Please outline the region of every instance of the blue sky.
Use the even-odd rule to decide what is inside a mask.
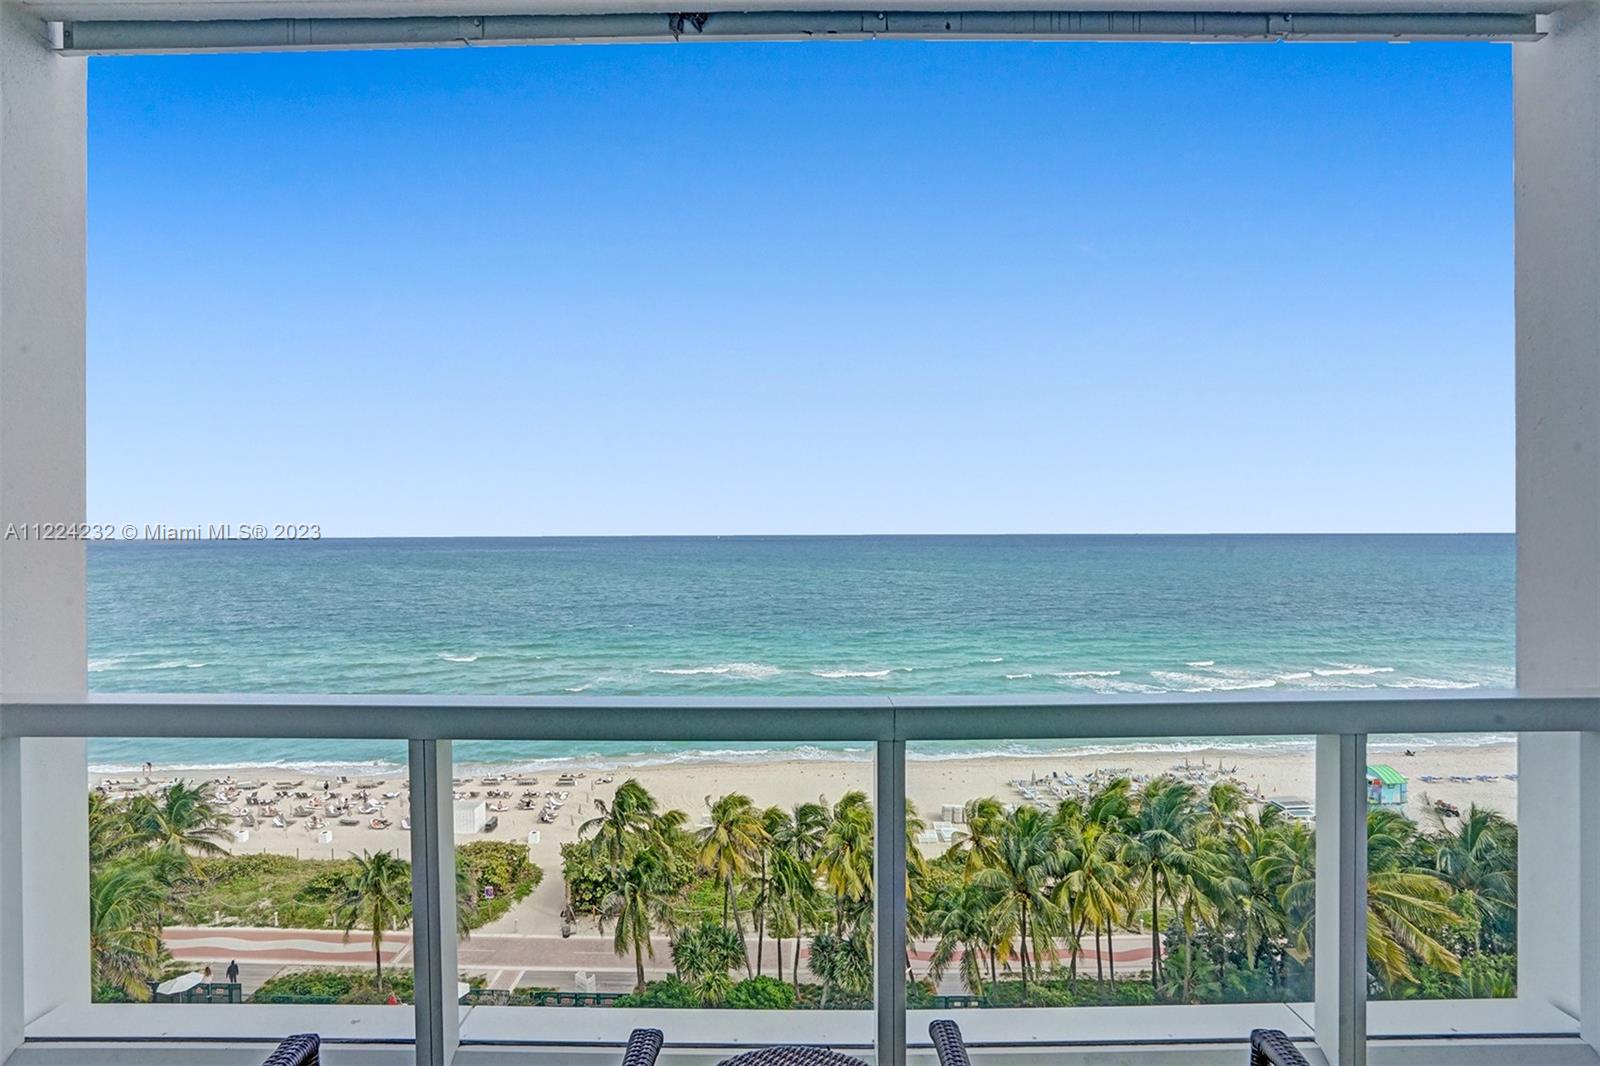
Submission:
[[[1513,520],[1510,50],[1499,46],[915,44],[885,42],[503,49],[93,60],[90,67],[89,518],[107,522],[315,522],[329,535],[1510,530]]]

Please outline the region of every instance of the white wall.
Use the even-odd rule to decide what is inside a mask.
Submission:
[[[4,539],[9,523],[82,522],[85,515],[84,379],[86,118],[85,60],[59,58],[46,48],[44,25],[8,3],[0,3],[0,693],[9,698],[30,695],[76,696],[86,690],[85,554],[81,542]],[[0,870],[0,885],[21,887],[5,893],[0,916],[0,982],[17,980],[18,945],[28,964],[22,1015],[0,1018],[0,1041],[15,1042],[17,1025],[62,1002],[87,996],[87,842],[83,745],[78,741],[29,741],[0,757],[0,803],[0,832],[19,833],[31,860],[23,871]],[[0,988],[0,1003],[13,998]]]

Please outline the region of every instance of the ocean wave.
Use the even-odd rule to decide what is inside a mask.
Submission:
[[[569,693],[580,693],[590,688],[592,683],[585,683],[579,685],[565,688],[565,691]]]
[[[476,661],[480,658],[480,654],[469,654],[463,655],[457,654],[441,653],[439,657],[445,661],[457,663],[471,663]]]
[[[593,751],[524,759],[499,759],[465,760],[455,764],[460,777],[490,772],[515,774],[575,770],[625,771],[662,767],[701,764],[758,764],[797,761],[863,761],[871,755],[871,749],[864,747],[819,748],[810,744],[790,747],[748,749],[686,749],[674,751],[627,754],[604,754]]]
[[[721,676],[729,676],[741,679],[760,680],[774,677],[783,671],[778,667],[762,663],[746,662],[736,662],[706,666],[675,668],[652,668],[649,673],[678,676],[710,675]]]
[[[1299,671],[1276,675],[1278,680],[1287,682],[1290,681],[1299,681],[1311,679],[1314,675],[1311,671]]]
[[[1014,680],[1031,679],[1034,675],[1030,672],[1012,674],[1008,673],[1003,675],[1006,680]]]
[[[1067,671],[1054,672],[1050,676],[1061,678],[1117,677],[1121,675],[1122,670],[1073,670]]]
[[[1318,676],[1329,677],[1354,675],[1363,676],[1375,674],[1395,672],[1395,668],[1383,666],[1373,666],[1362,664],[1331,663],[1328,668],[1314,668],[1312,672]]]
[[[202,661],[198,662],[179,659],[165,660],[150,664],[144,664],[133,667],[131,669],[150,671],[180,669],[194,669],[203,667],[209,664]]]
[[[701,764],[716,765],[817,761],[863,762],[872,756],[867,746],[821,747],[810,745],[779,745],[759,748],[708,748],[630,753],[586,751],[525,757],[466,757],[457,760],[457,776],[491,773],[546,773],[560,770],[615,771]],[[1315,740],[1305,737],[1213,738],[1203,737],[1132,738],[1124,741],[978,743],[963,747],[908,745],[907,759],[918,762],[943,762],[994,758],[1023,759],[1106,757],[1122,754],[1189,754],[1208,751],[1261,755],[1309,752]],[[403,761],[380,759],[343,759],[326,756],[318,758],[189,760],[173,764],[158,763],[152,776],[159,779],[175,774],[232,772],[234,776],[286,774],[404,777],[408,769]],[[1374,751],[1397,752],[1407,749],[1496,747],[1516,743],[1514,734],[1435,734],[1372,736],[1368,744]],[[141,773],[140,763],[104,762],[90,764],[89,771],[100,775],[135,775]],[[1088,679],[1103,684],[1118,683],[1107,679]]]
[[[1155,694],[1168,691],[1164,688],[1135,680],[1123,680],[1113,675],[1120,672],[1076,672],[1071,674],[1057,675],[1061,684],[1083,688],[1095,693],[1107,695],[1128,694]]]
[[[848,669],[816,670],[809,671],[810,675],[815,677],[829,679],[864,678],[874,679],[888,677],[895,670],[888,668],[874,670],[852,670]]]
[[[907,748],[907,760],[923,762],[944,762],[979,759],[1034,759],[1100,757],[1141,754],[1191,754],[1205,752],[1225,752],[1229,754],[1270,755],[1309,753],[1315,746],[1314,739],[1298,737],[1256,739],[1202,738],[1174,738],[1164,741],[1135,740],[1086,742],[1081,744],[1048,745],[1015,743],[992,748],[951,751]]]
[[[92,659],[87,662],[87,671],[91,673],[114,670],[126,662],[125,658],[115,657],[117,658]]]
[[[1195,674],[1176,671],[1159,671],[1151,671],[1151,676],[1164,684],[1177,687],[1186,692],[1237,691],[1277,687],[1278,681],[1273,678],[1252,677],[1239,672],[1223,673]]]
[[[1496,747],[1516,744],[1518,738],[1513,734],[1389,734],[1391,735],[1370,735],[1368,745],[1369,751],[1401,752],[1405,750],[1419,750],[1433,748],[1465,748]]]
[[[266,760],[247,760],[216,760],[194,763],[156,764],[150,776],[156,778],[175,773],[194,773],[208,771],[244,771],[259,772],[282,771],[311,774],[337,775],[384,774],[407,773],[406,764],[385,760],[296,760],[288,759]],[[142,764],[105,763],[88,765],[87,771],[94,774],[140,774],[144,768]]]
[[[1000,663],[1004,661],[1004,656],[994,656],[985,658],[979,661],[986,663]]]
[[[1414,689],[1457,690],[1472,689],[1481,687],[1479,682],[1420,677],[1402,677],[1384,683],[1384,687],[1396,689]]]
[[[1215,660],[1199,660],[1186,662],[1186,666],[1193,668],[1205,668],[1215,666]]]

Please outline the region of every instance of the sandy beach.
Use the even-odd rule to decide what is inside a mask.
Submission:
[[[742,790],[758,805],[790,805],[825,797],[830,803],[852,788],[872,793],[872,764],[869,760],[833,757],[755,762],[703,762],[574,771],[571,785],[556,785],[561,771],[545,770],[506,776],[457,772],[457,797],[483,802],[498,826],[474,837],[528,842],[532,859],[547,873],[538,890],[484,932],[557,932],[563,900],[559,850],[626,778],[638,778],[664,809],[681,808],[695,824],[704,817],[708,798]],[[158,765],[146,774],[91,774],[91,783],[115,797],[182,778],[193,783],[228,781],[258,786],[241,792],[228,806],[236,816],[255,812],[258,824],[228,846],[235,853],[271,852],[309,858],[340,857],[387,849],[409,857],[409,788],[403,774],[340,778],[306,773],[223,767],[164,774]],[[935,830],[922,845],[930,855],[939,852],[957,829],[942,819],[946,807],[991,794],[1007,804],[1024,802],[1016,783],[1123,773],[1138,778],[1175,771],[1201,783],[1222,778],[1235,780],[1258,798],[1315,798],[1312,749],[1271,747],[1257,751],[1232,748],[1186,750],[1068,753],[1035,756],[911,759],[907,773],[908,794],[919,814]],[[1465,810],[1472,803],[1516,816],[1516,745],[1418,748],[1412,757],[1398,752],[1374,752],[1370,761],[1390,764],[1409,778],[1408,814],[1424,822],[1434,801],[1441,800]],[[328,844],[291,811],[334,792],[348,799],[361,791],[383,807],[381,815],[351,815],[360,823],[352,826],[327,817]],[[518,809],[523,794],[533,794],[540,809],[552,790],[569,794],[553,822],[540,823],[540,811]],[[254,794],[265,804],[287,785],[291,795],[275,802],[288,827],[277,828],[246,800]],[[1055,802],[1047,786],[1034,789],[1044,804]],[[374,816],[389,820],[388,828],[372,828]]]

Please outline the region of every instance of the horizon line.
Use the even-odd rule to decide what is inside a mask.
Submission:
[[[1094,532],[942,532],[920,533],[890,532],[846,533],[639,533],[479,534],[461,533],[439,534],[349,534],[312,537],[266,537],[108,538],[86,541],[91,544],[285,543],[339,540],[484,540],[707,539],[836,539],[1079,538],[1105,537],[1126,538],[1175,537],[1204,538],[1237,537],[1329,537],[1516,536],[1514,530],[1224,531]],[[148,525],[173,530],[193,530],[196,526],[153,523]]]

